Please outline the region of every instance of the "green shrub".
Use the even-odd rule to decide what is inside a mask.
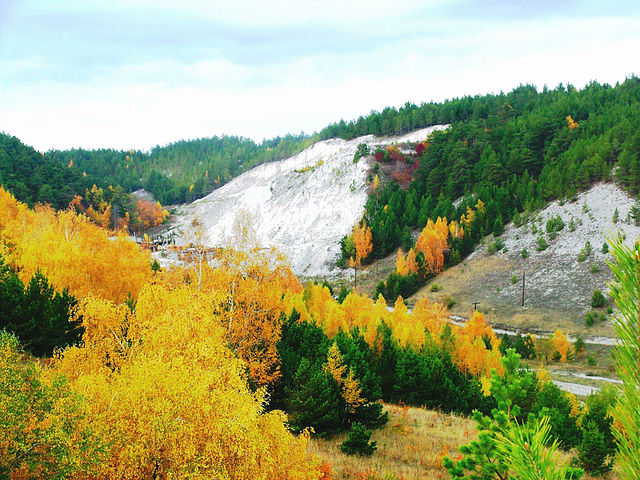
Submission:
[[[559,215],[552,217],[547,221],[546,225],[546,229],[547,233],[551,234],[555,234],[563,229],[565,225],[563,221]]]
[[[579,253],[578,258],[577,257],[578,262],[584,262],[588,256],[592,253],[592,249],[591,245],[589,241],[586,241],[585,245],[583,248]]]
[[[606,255],[609,251],[609,247],[606,241],[605,243],[604,241],[601,252]]]
[[[433,292],[437,292],[442,290],[442,287],[437,283],[433,283],[430,288],[430,291]]]
[[[539,251],[543,251],[547,249],[548,248],[548,244],[544,237],[540,236],[539,236],[537,240],[537,245],[536,250]]]
[[[582,441],[578,446],[578,452],[577,463],[587,472],[594,475],[600,476],[611,470],[613,463],[612,459],[608,460],[609,454],[605,441],[604,433],[600,431],[594,421],[590,419],[587,423],[583,431],[583,436]]]
[[[571,231],[571,232],[575,231],[576,227],[574,219],[572,218],[568,226],[569,231]]]
[[[590,267],[590,272],[593,274],[597,273],[601,270],[599,268],[596,264],[592,264]]]
[[[367,430],[365,426],[360,423],[356,422],[352,424],[348,437],[341,445],[341,451],[348,455],[352,455],[371,456],[377,448],[377,445],[375,441],[370,441],[371,435],[371,431]]]
[[[453,297],[449,296],[446,296],[443,300],[444,305],[449,309],[456,305],[457,302],[456,301]]]
[[[591,301],[591,305],[593,308],[597,308],[604,307],[607,303],[607,301],[601,290],[595,289],[592,295]]]
[[[511,283],[512,285],[517,283],[518,282],[518,278],[516,274],[512,275],[511,279]]]
[[[526,248],[522,250],[521,255],[523,259],[526,259],[529,255],[527,250]]]

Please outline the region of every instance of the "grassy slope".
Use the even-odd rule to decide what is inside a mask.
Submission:
[[[459,454],[457,448],[461,445],[466,444],[477,437],[475,422],[469,418],[422,409],[403,406],[385,405],[385,410],[390,414],[390,420],[384,428],[373,431],[372,440],[377,441],[378,450],[370,457],[347,456],[340,451],[340,445],[346,437],[346,433],[328,439],[312,438],[308,450],[332,465],[332,479],[337,480],[391,479],[414,480],[443,480],[451,478],[441,465],[443,452],[448,452],[448,457],[456,459]],[[614,472],[600,479],[611,480],[620,478]],[[573,454],[562,453],[563,461],[568,461]],[[585,475],[582,480],[592,480],[591,476]]]

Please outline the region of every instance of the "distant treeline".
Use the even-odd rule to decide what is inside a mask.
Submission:
[[[72,168],[57,162],[46,161],[39,152],[24,144],[17,138],[0,132],[0,184],[14,195],[16,199],[32,206],[36,203],[48,203],[57,209],[67,208],[75,195],[84,195],[85,191],[91,188],[94,183],[101,184],[100,179],[87,175],[83,175],[82,171]]]
[[[44,157],[60,165],[72,165],[80,171],[99,177],[108,185],[119,185],[129,192],[142,188],[152,192],[157,200],[164,205],[187,202],[202,197],[242,173],[260,164],[292,156],[312,144],[318,138],[301,134],[275,138],[258,143],[243,137],[227,136],[178,141],[163,147],[157,146],[148,153],[134,150],[124,151],[109,149],[92,150],[76,149],[62,151],[56,150],[47,152]]]

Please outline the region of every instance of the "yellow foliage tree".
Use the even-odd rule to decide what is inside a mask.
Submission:
[[[38,268],[58,291],[66,288],[77,298],[84,297],[90,294],[120,302],[125,300],[128,295],[136,296],[142,286],[152,279],[149,253],[141,251],[136,244],[123,235],[110,239],[106,230],[93,225],[86,216],[77,214],[71,210],[56,212],[48,206],[39,206],[32,211],[0,187],[0,253],[16,268],[22,281],[27,283]]]
[[[361,406],[365,402],[361,395],[361,388],[352,371],[350,369],[347,373],[347,368],[344,364],[344,360],[336,344],[334,342],[329,349],[327,356],[327,362],[325,366],[327,372],[333,377],[340,387],[342,396],[350,413],[354,413],[357,407]]]
[[[554,352],[557,352],[560,356],[560,361],[565,362],[571,346],[567,338],[562,331],[559,329],[554,332],[551,342],[554,348]]]
[[[443,251],[447,248],[449,231],[447,220],[439,217],[435,223],[430,219],[418,238],[415,249],[423,254],[428,271],[437,274],[443,269],[444,263],[444,255]]]
[[[570,115],[569,114],[566,118],[567,124],[567,128],[570,130],[572,130],[578,127],[580,125],[574,121]]]
[[[362,221],[362,223],[354,226],[352,237],[356,254],[355,259],[350,259],[350,267],[354,269],[354,280],[357,288],[357,268],[360,267],[362,260],[366,259],[373,249],[372,237],[372,233],[369,227],[367,226],[366,221]]]
[[[251,393],[244,378],[245,364],[226,346],[225,331],[205,298],[189,286],[173,289],[158,285],[143,288],[134,313],[107,301],[91,298],[82,303],[79,311],[86,329],[84,346],[68,348],[56,362],[55,367],[70,378],[75,389],[83,393],[90,406],[91,427],[106,441],[109,452],[94,478],[109,479],[166,478],[277,479],[314,479],[317,462],[306,455],[307,436],[293,437],[284,426],[284,415],[280,412],[264,413],[262,391]]]
[[[396,259],[396,273],[400,275],[406,276],[408,274],[408,270],[407,265],[405,260],[405,256],[403,251],[400,247],[397,252]]]

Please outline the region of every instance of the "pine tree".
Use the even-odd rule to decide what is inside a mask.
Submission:
[[[303,358],[294,377],[293,386],[287,393],[289,400],[289,407],[293,414],[293,418],[289,423],[294,430],[301,431],[308,427],[312,427],[317,434],[337,429],[342,423],[342,413],[345,409],[341,404],[341,400],[339,388],[334,380],[326,374],[321,366],[315,368],[308,359]]]

